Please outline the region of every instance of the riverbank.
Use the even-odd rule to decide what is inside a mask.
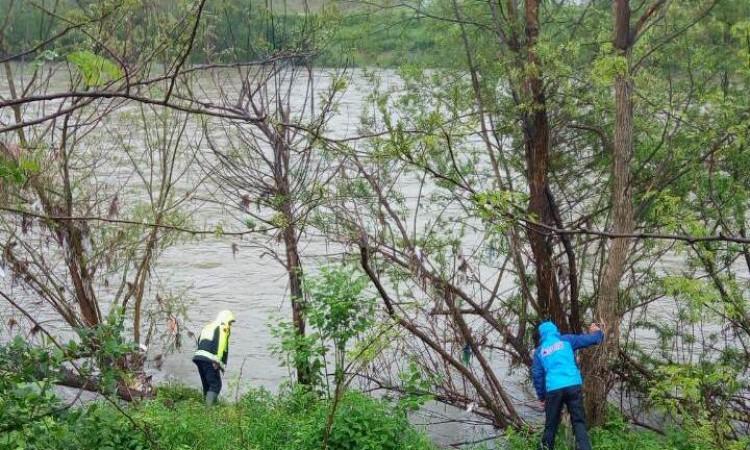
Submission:
[[[64,410],[29,421],[13,431],[0,432],[0,449],[56,449],[97,450],[106,449],[139,450],[147,449],[204,450],[245,449],[262,450],[318,450],[322,448],[331,405],[313,394],[299,390],[288,390],[276,396],[264,390],[251,390],[237,402],[206,409],[203,405],[198,390],[179,386],[168,386],[159,389],[156,399],[124,407],[104,402],[90,404],[84,407]],[[378,400],[364,394],[352,391],[346,394],[338,406],[328,439],[328,449],[336,450],[432,450],[437,448],[423,431],[412,426],[407,419],[407,404],[396,401]],[[633,431],[622,421],[613,420],[605,427],[592,430],[593,448],[613,450],[702,450],[709,449],[679,433],[662,436],[649,432]],[[532,432],[522,433],[514,432],[501,441],[483,443],[462,447],[474,450],[490,449],[527,450],[536,449],[537,436]],[[560,432],[557,449],[569,450],[570,437]]]
[[[209,14],[206,19],[213,29],[212,33],[198,33],[196,42],[187,62],[195,65],[260,60],[276,55],[298,52],[307,53],[311,33],[316,41],[312,66],[323,68],[399,68],[407,64],[417,64],[424,67],[440,67],[444,62],[437,51],[444,36],[444,27],[407,8],[386,9],[374,8],[322,8],[322,4],[311,8],[309,14],[304,13],[304,6],[296,5],[271,12],[261,5],[228,2],[220,5],[208,4]],[[0,50],[0,57],[25,62],[34,57],[44,61],[66,61],[65,56],[70,52],[69,48],[79,46],[85,38],[75,35],[50,46],[42,56],[28,55],[24,51],[39,43],[35,40],[43,31],[37,28],[44,25],[44,12],[31,9],[21,19],[20,26],[12,27],[8,36],[9,48]],[[180,16],[184,11],[170,11],[169,1],[164,3],[162,14]]]

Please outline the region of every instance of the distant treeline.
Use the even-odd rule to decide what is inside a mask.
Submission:
[[[273,5],[273,9],[255,1],[225,0],[207,3],[189,62],[196,63],[224,61],[253,60],[284,51],[302,51],[313,55],[313,64],[320,66],[372,66],[389,67],[411,62],[433,65],[429,56],[437,41],[435,24],[416,18],[413,12],[404,10],[389,10],[371,11],[360,9],[341,10],[313,5],[310,12],[304,12],[301,2],[291,2],[285,6]],[[55,10],[45,10],[25,2],[17,2],[10,8],[10,0],[0,0],[0,24],[10,15],[0,50],[3,57],[20,55],[17,59],[26,61],[41,57],[55,58],[77,49],[87,40],[75,28],[49,46],[41,46],[37,51],[22,55],[73,24],[88,21],[102,11],[92,2],[61,1]],[[168,34],[173,30],[189,26],[195,13],[191,6],[180,5],[175,2],[157,1],[141,9],[140,23],[123,23],[121,29],[113,30],[116,36],[136,30],[144,34],[143,39]],[[180,42],[175,41],[175,51],[179,50]]]

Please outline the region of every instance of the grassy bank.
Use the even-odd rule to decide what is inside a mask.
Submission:
[[[252,390],[234,404],[225,404],[210,409],[204,408],[198,391],[181,387],[160,388],[157,399],[128,407],[121,411],[107,403],[96,403],[83,408],[68,410],[28,422],[14,431],[0,432],[0,448],[17,450],[44,449],[77,450],[138,449],[205,450],[243,449],[264,450],[318,450],[322,448],[323,437],[330,403],[300,391],[274,395],[262,390]],[[409,424],[404,410],[398,404],[377,400],[358,392],[349,392],[340,404],[328,442],[330,450],[428,450],[436,448],[424,433]],[[680,433],[662,436],[653,433],[632,431],[623,421],[613,421],[605,427],[591,431],[594,448],[604,450],[701,450],[706,448],[687,439]],[[475,450],[494,448],[513,450],[536,450],[537,436],[533,433],[514,432],[502,442],[480,444],[471,448]],[[558,438],[558,449],[572,450],[572,439],[563,432]]]
[[[198,49],[191,55],[191,62],[200,63],[220,57],[229,61],[242,60],[257,60],[279,52],[307,49],[312,39],[316,55],[312,64],[322,67],[368,67],[397,68],[407,64],[418,64],[424,66],[440,66],[438,47],[440,39],[445,39],[446,28],[423,18],[416,17],[414,13],[407,10],[390,10],[374,12],[360,11],[349,11],[338,14],[321,13],[308,16],[292,12],[284,14],[259,15],[254,11],[239,9],[232,16],[232,20],[219,24],[212,46],[222,50],[219,55],[208,56]]]
[[[202,404],[199,393],[191,389],[172,387],[160,389],[157,399],[128,407],[122,413],[108,403],[99,403],[49,416],[26,423],[20,429],[0,434],[0,448],[18,450],[35,449],[86,450],[191,449],[214,450],[237,449],[276,449],[317,450],[321,448],[329,407],[329,403],[307,393],[293,392],[277,396],[261,390],[250,391],[234,404],[227,404],[208,409]],[[337,411],[335,422],[329,437],[329,449],[394,450],[428,450],[434,448],[425,434],[412,427],[398,406],[377,400],[357,392],[351,392],[345,396]]]
[[[595,450],[720,450],[677,430],[671,431],[663,435],[648,431],[640,430],[635,430],[622,420],[614,419],[602,427],[590,430],[590,435],[592,446]],[[537,450],[539,436],[532,432],[510,432],[503,446],[498,447],[507,450]],[[573,432],[566,427],[561,426],[557,434],[555,450],[575,450]],[[476,447],[471,450],[483,450],[491,447]]]
[[[270,12],[264,8],[264,2],[209,2],[204,27],[199,30],[194,48],[188,58],[188,63],[224,62],[228,63],[262,59],[278,53],[313,50],[316,55],[312,64],[321,67],[371,67],[396,68],[408,63],[439,67],[440,61],[436,52],[440,38],[445,34],[446,26],[418,17],[413,11],[402,9],[369,11],[365,9],[347,8],[334,13],[314,4],[309,15],[303,14],[301,5],[293,5]],[[45,36],[43,11],[30,7],[19,7],[7,32],[8,49],[0,50],[0,56],[20,54],[40,43],[40,36]],[[66,56],[84,46],[85,36],[71,32],[48,46],[48,52],[40,56],[33,53],[21,59],[28,62],[37,58],[65,61]],[[165,15],[155,22],[160,25],[166,17],[179,17],[186,12],[177,10],[170,13],[170,2],[162,2],[162,6],[155,9]],[[145,36],[159,33],[156,29],[144,32]],[[0,0],[0,23],[5,14]]]
[[[416,18],[412,12],[396,11],[397,12],[361,14],[351,13],[342,17],[329,44],[323,48],[317,64],[324,67],[334,67],[347,64],[359,67],[399,68],[406,64],[416,64],[432,67],[441,66],[437,50],[439,39],[435,24],[429,21]]]

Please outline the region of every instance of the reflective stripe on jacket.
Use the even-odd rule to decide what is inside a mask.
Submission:
[[[228,356],[230,329],[229,325],[214,321],[205,326],[202,331],[198,341],[198,347],[193,356],[193,360],[205,360],[217,363],[224,370],[227,363]]]

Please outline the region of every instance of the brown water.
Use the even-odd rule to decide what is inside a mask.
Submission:
[[[236,238],[210,236],[206,238],[183,240],[166,251],[158,260],[153,279],[160,291],[183,293],[183,300],[191,303],[185,328],[196,333],[222,309],[231,309],[238,318],[231,337],[229,362],[225,376],[224,395],[233,396],[252,386],[268,388],[274,392],[287,379],[288,371],[269,350],[274,342],[268,324],[290,318],[286,273],[282,267],[249,241]],[[143,146],[143,136],[127,115],[136,111],[132,105],[121,112],[111,117],[99,136],[95,136],[97,151],[101,151],[103,143],[111,143],[105,149],[110,159],[103,181],[105,188],[123,192],[122,199],[136,201],[144,195],[116,142],[124,137],[132,147]],[[484,426],[450,422],[454,420],[471,420],[471,413],[431,403],[421,414],[414,415],[413,421],[418,424],[437,423],[428,429],[437,442],[445,444],[481,437],[492,431]],[[329,136],[339,138],[356,136],[367,95],[371,92],[372,84],[362,73],[354,71],[349,86],[329,127]],[[209,182],[198,191],[195,201],[188,204],[194,227],[212,229],[220,222],[227,231],[243,228],[233,214],[217,204],[201,202],[199,198],[210,198],[216,190]],[[199,379],[191,358],[194,347],[187,339],[182,349],[166,356],[162,369],[154,372],[157,382],[175,380],[199,387]],[[337,260],[339,249],[318,236],[305,236],[301,244],[305,268],[312,270],[318,265]],[[493,362],[511,395],[522,401],[531,399],[524,370],[509,374],[505,360],[498,358]],[[463,241],[464,254],[469,255],[482,245],[479,236],[468,234]],[[397,186],[408,199],[418,197],[418,184],[415,180]],[[179,187],[186,191],[202,170],[196,165],[189,168],[192,174]],[[10,287],[8,279],[0,275],[0,287],[23,298],[24,294],[16,287]],[[379,73],[385,85],[398,85],[398,78],[391,72],[384,71]],[[6,334],[8,318],[19,315],[1,305],[0,314]],[[425,223],[429,214],[421,213],[407,220],[418,229]],[[198,124],[190,123],[187,142],[198,142]],[[325,89],[328,75],[325,71],[317,71],[317,89]],[[215,87],[206,79],[203,94],[207,99],[216,94]],[[113,297],[115,288],[100,286],[99,298]],[[54,316],[42,308],[37,308],[39,320],[54,320]],[[665,267],[678,268],[683,265],[679,258],[664,261]],[[305,86],[302,82],[293,97],[303,100]],[[522,412],[533,420],[539,417],[534,410],[522,408]],[[152,356],[161,351],[156,344],[150,351]],[[0,117],[7,119],[9,111],[0,111]],[[493,274],[488,270],[482,275],[490,280]],[[656,309],[668,315],[672,308]],[[209,154],[204,144],[200,149],[201,154]],[[232,252],[232,244],[237,244],[238,252]],[[414,209],[414,200],[407,200],[410,207]],[[4,86],[0,85],[0,94],[6,94]],[[269,239],[268,244],[276,246],[275,240]]]
[[[274,341],[268,324],[290,319],[286,272],[278,263],[245,240],[215,237],[175,245],[160,258],[156,273],[161,283],[177,291],[185,290],[194,302],[187,327],[196,332],[221,309],[231,309],[238,319],[231,336],[229,363],[225,375],[225,395],[233,396],[252,386],[277,390],[289,377],[288,369],[269,351]],[[492,431],[485,426],[451,422],[471,419],[471,413],[437,404],[430,404],[420,413],[413,415],[413,422],[426,427],[432,438],[443,445],[473,439]],[[344,138],[356,136],[366,96],[371,93],[372,83],[360,72],[353,72],[349,86],[329,127],[329,137]],[[193,346],[188,342],[182,350],[168,356],[156,378],[160,381],[176,380],[196,386],[200,383],[197,372],[191,361]],[[302,239],[303,263],[306,269],[314,271],[315,267],[338,259],[339,248],[329,244],[319,236],[309,235]],[[203,222],[208,229],[221,220],[229,230],[232,219],[222,208],[208,204],[196,210],[197,223]],[[418,185],[416,180],[399,185],[412,207],[418,193]],[[399,80],[391,72],[381,72],[384,84],[392,86]],[[316,84],[321,90],[327,86],[325,73],[318,72]],[[467,240],[467,255],[478,242],[470,236]],[[238,243],[239,250],[235,255],[230,247]],[[424,223],[425,218],[419,216],[416,227]],[[524,396],[521,392],[514,390],[515,395]],[[304,98],[300,91],[297,98]]]
[[[187,321],[181,325],[195,334],[222,309],[232,309],[237,319],[231,335],[229,362],[225,375],[223,396],[233,397],[252,387],[264,387],[275,392],[288,377],[288,370],[270,350],[274,341],[268,324],[290,319],[286,273],[283,267],[247,239],[211,236],[197,239],[185,239],[165,251],[158,259],[151,284],[158,287],[147,294],[146,302],[153,301],[154,293],[180,293],[182,300],[190,304]],[[97,188],[110,195],[118,192],[124,217],[129,207],[145,198],[145,191],[122,147],[145,148],[144,135],[137,125],[138,107],[129,105],[107,117],[105,123],[86,139],[84,150],[104,157],[97,170]],[[356,71],[350,74],[349,87],[340,100],[337,113],[330,122],[328,135],[337,138],[356,137],[367,94],[371,94],[371,79]],[[414,424],[425,425],[435,440],[446,444],[474,438],[478,432],[473,426],[451,424],[452,420],[469,418],[470,413],[432,403],[413,418]],[[206,199],[216,199],[216,187],[207,182],[194,194],[195,200],[186,204],[186,209],[191,212],[192,227],[211,230],[219,223],[227,231],[244,229],[234,213]],[[197,387],[201,384],[191,358],[195,344],[185,337],[182,348],[166,355],[159,370],[150,365],[156,382],[176,381]],[[0,275],[0,288],[23,301],[47,328],[65,335],[70,333],[51,310],[37,303],[2,271]],[[327,243],[319,236],[306,236],[301,243],[304,267],[310,271],[320,264],[337,260],[340,249]],[[198,164],[185,165],[191,171],[176,188],[185,192],[192,190],[192,185],[204,172]],[[11,317],[21,322],[21,315],[4,304],[0,308],[1,330],[5,336],[15,333],[7,325]],[[191,119],[183,144],[186,148],[198,144],[199,124]],[[208,100],[219,93],[213,79],[198,79],[201,94]],[[64,70],[53,75],[50,92],[64,91],[66,87]],[[417,180],[400,185],[412,205],[418,193]],[[118,285],[114,282],[110,287],[99,286],[97,294],[100,299],[114,298]],[[328,87],[329,72],[316,70],[316,86],[320,91]],[[303,80],[293,91],[292,98],[299,99],[297,108],[301,108],[306,85]],[[387,87],[399,82],[392,72],[380,71],[379,75]],[[28,79],[28,67],[15,66],[18,82]],[[164,352],[157,341],[148,351],[151,357]],[[11,123],[10,111],[7,107],[0,114],[4,124]],[[32,233],[24,238],[42,247],[44,242]],[[210,160],[210,150],[202,143],[198,153]],[[24,110],[29,117],[41,112],[32,105]],[[0,95],[8,96],[6,83],[0,83]],[[223,89],[231,89],[231,78],[225,78]],[[270,237],[266,244],[281,249]],[[48,102],[45,110],[49,112],[56,102]],[[415,224],[422,224],[425,218],[418,218]],[[428,426],[431,422],[441,422],[437,425]]]

